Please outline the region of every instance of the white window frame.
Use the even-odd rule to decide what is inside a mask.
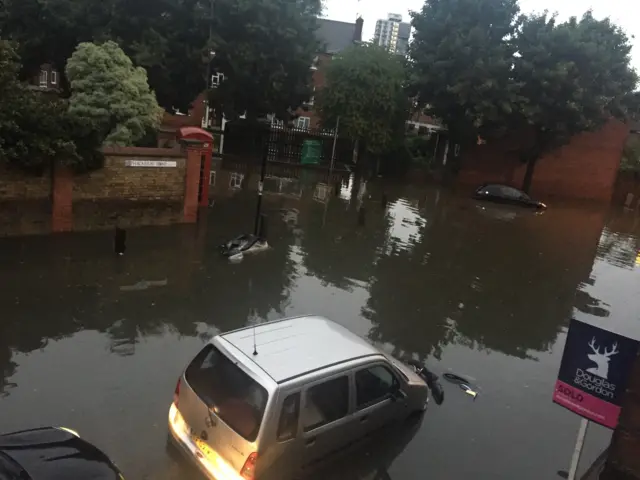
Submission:
[[[53,85],[57,85],[57,71],[51,71],[51,84]]]
[[[296,128],[309,130],[310,126],[311,117],[301,116],[296,119]]]
[[[48,85],[48,73],[46,70],[42,70],[40,71],[39,82],[39,86],[42,87],[47,87]]]
[[[225,79],[225,77],[223,73],[216,73],[211,76],[211,85],[212,87],[216,87],[220,85]]]
[[[245,175],[237,172],[232,172],[229,179],[229,187],[233,189],[241,189],[242,187],[242,183]]]

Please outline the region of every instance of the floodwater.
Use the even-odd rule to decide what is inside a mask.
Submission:
[[[639,339],[640,221],[639,213],[593,206],[553,204],[545,214],[488,206],[434,188],[372,184],[364,191],[353,188],[353,181],[344,181],[337,196],[311,178],[299,180],[268,179],[264,203],[271,249],[233,265],[218,255],[218,244],[252,228],[256,194],[236,177],[218,175],[214,204],[204,211],[199,225],[130,229],[126,256],[114,257],[110,231],[0,239],[0,432],[54,424],[72,427],[107,452],[130,479],[197,478],[165,450],[167,414],[175,383],[186,362],[217,332],[280,317],[311,313],[327,316],[394,353],[421,359],[436,373],[454,372],[471,379],[480,392],[475,401],[455,385],[443,381],[447,397],[443,406],[432,405],[409,442],[399,442],[383,466],[371,455],[371,472],[356,478],[401,479],[552,479],[568,468],[580,418],[550,402],[569,320],[574,317]],[[582,472],[607,445],[612,432],[593,424],[583,453]],[[365,208],[365,225],[358,225],[360,204]]]

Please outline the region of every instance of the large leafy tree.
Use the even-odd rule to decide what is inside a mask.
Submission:
[[[414,37],[410,47],[410,57],[413,68],[412,93],[427,113],[444,121],[453,137],[458,141],[473,138],[477,133],[504,129],[506,117],[511,113],[517,97],[517,90],[512,80],[511,72],[515,47],[511,40],[516,34],[519,24],[519,8],[517,0],[427,0],[420,12],[412,12]]]
[[[248,119],[274,113],[280,119],[287,120],[296,109],[312,95],[310,89],[312,74],[310,68],[314,56],[320,49],[315,33],[318,26],[317,19],[322,7],[320,0],[216,0],[213,24],[212,50],[216,53],[212,63],[212,71],[224,73],[225,81],[210,93],[214,105],[229,118],[246,113]]]
[[[363,44],[350,47],[334,58],[326,72],[326,85],[318,95],[318,109],[324,128],[333,128],[339,119],[339,128],[340,134],[363,142],[368,151],[376,155],[384,153],[390,148],[398,134],[404,132],[404,124],[408,116],[409,103],[406,90],[407,78],[404,59],[377,46]]]
[[[527,191],[531,184],[536,162],[545,153],[565,143],[573,136],[581,132],[596,130],[612,117],[625,119],[634,106],[634,91],[637,81],[637,74],[630,66],[630,56],[631,46],[625,33],[608,19],[595,20],[589,11],[579,20],[574,17],[563,23],[557,23],[555,17],[544,14],[532,16],[526,19],[515,41],[518,54],[514,59],[514,81],[517,85],[520,99],[515,112],[517,121],[512,123],[514,128],[521,128],[522,123],[533,132],[532,144],[524,144],[521,154],[522,160],[528,162],[523,188]]]
[[[210,70],[224,73],[228,82],[213,95],[217,108],[231,116],[236,112],[252,115],[293,110],[308,97],[309,67],[317,47],[315,36],[318,15],[321,11],[321,0],[82,0],[4,0],[6,5],[0,8],[0,32],[19,42],[24,65],[24,76],[34,75],[43,63],[52,63],[61,72],[78,43],[115,40],[133,61],[147,70],[149,81],[161,106],[168,110],[175,108],[185,111],[196,96],[206,88],[206,72],[211,50],[216,52]]]
[[[19,58],[13,45],[6,41],[0,40],[0,161],[8,165],[37,173],[57,163],[69,166],[80,171],[101,166],[102,154],[97,150],[102,140],[91,122],[86,119],[80,119],[68,111],[66,102],[56,97],[49,97],[40,92],[34,91],[18,80],[18,73],[20,69]]]
[[[69,113],[91,120],[105,135],[105,144],[131,145],[144,136],[145,132],[159,125],[162,111],[158,105],[154,93],[149,89],[146,72],[142,67],[135,67],[131,61],[115,42],[109,41],[103,44],[81,43],[67,63],[66,74],[69,80],[72,93],[69,102]]]
[[[637,77],[630,65],[630,44],[625,34],[608,19],[596,20],[589,11],[580,20],[573,18],[563,23],[548,15],[519,16],[517,0],[427,0],[421,12],[414,13],[415,40],[410,53],[414,69],[413,92],[430,113],[444,120],[455,140],[459,142],[474,140],[479,135],[491,141],[506,136],[520,136],[518,157],[528,164],[522,188],[529,190],[537,160],[547,152],[565,143],[575,134],[596,129],[613,117],[624,119],[633,111],[637,111],[637,96],[632,93],[636,87]]]

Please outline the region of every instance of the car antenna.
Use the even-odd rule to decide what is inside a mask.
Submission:
[[[254,349],[253,354],[255,356],[259,353],[257,352],[256,339],[256,327],[254,323],[253,330],[253,345]]]

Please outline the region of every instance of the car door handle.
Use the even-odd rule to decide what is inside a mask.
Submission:
[[[363,415],[365,416],[360,417],[360,422],[363,423],[367,422],[369,417],[368,415]]]
[[[316,440],[315,436],[314,438],[307,439],[305,443],[307,447],[308,446],[309,447],[314,445],[316,441]]]

